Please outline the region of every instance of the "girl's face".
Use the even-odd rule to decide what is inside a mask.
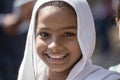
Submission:
[[[118,22],[119,26],[118,30],[119,28],[119,41],[120,39],[120,19]]]
[[[118,27],[119,32],[118,30],[119,34],[119,41],[120,39],[120,19],[116,18],[116,22]]]
[[[81,56],[81,52],[80,47],[78,43],[77,36],[77,19],[75,13],[71,8],[67,7],[59,8],[61,7],[50,6],[46,6],[39,11],[37,19],[36,30],[36,48],[39,56],[48,66],[50,70],[50,71],[59,72],[70,71],[71,69],[78,60],[80,60]]]

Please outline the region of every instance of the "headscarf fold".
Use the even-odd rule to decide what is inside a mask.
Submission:
[[[77,15],[77,34],[78,42],[80,46],[82,53],[82,57],[80,61],[76,64],[70,72],[66,80],[103,80],[102,78],[106,75],[101,76],[97,76],[98,79],[92,78],[88,79],[84,79],[87,78],[92,73],[98,70],[100,70],[103,68],[96,66],[92,65],[91,61],[91,57],[93,53],[95,46],[96,37],[95,32],[95,28],[92,14],[89,6],[86,0],[61,0],[59,1],[64,1],[73,7]],[[48,80],[48,76],[49,74],[47,65],[38,57],[35,47],[35,32],[34,32],[36,16],[38,10],[40,6],[47,2],[52,1],[57,1],[55,0],[38,0],[35,5],[33,11],[32,16],[28,33],[26,45],[24,56],[22,63],[20,67],[18,78],[18,80]],[[104,74],[105,72],[108,76],[109,71],[104,71]],[[93,78],[95,75],[96,74],[93,74]],[[99,71],[98,72],[99,74]]]

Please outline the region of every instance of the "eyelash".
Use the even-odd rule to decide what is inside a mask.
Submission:
[[[72,32],[65,32],[62,36],[66,38],[70,38],[76,36],[76,34]],[[41,38],[46,39],[50,37],[50,34],[46,32],[41,32],[40,35]]]
[[[65,32],[64,35],[64,37],[71,37],[75,36],[75,34],[71,32]]]
[[[46,36],[46,38],[50,36],[49,33],[45,32],[41,32],[40,35],[40,36],[45,38]]]

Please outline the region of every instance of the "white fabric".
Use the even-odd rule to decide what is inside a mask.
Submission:
[[[103,68],[96,66],[91,63],[91,57],[93,53],[95,46],[95,30],[93,18],[91,13],[90,8],[86,0],[61,0],[67,2],[69,4],[75,9],[77,16],[77,22],[78,32],[77,30],[78,36],[78,40],[80,47],[82,51],[83,58],[75,65],[68,76],[66,80],[116,80],[120,79],[120,74],[113,72],[107,71],[109,70],[104,70]],[[35,48],[34,31],[35,23],[36,13],[39,7],[46,2],[50,1],[54,1],[52,0],[38,0],[35,5],[34,7],[31,21],[28,33],[26,45],[24,57],[22,63],[20,67],[18,78],[18,80],[48,80],[48,67],[43,63],[41,59],[38,58]],[[113,77],[110,77],[111,76]]]
[[[109,68],[109,70],[114,71],[116,71],[120,73],[120,64],[112,66]]]

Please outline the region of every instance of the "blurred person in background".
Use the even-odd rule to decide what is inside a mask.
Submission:
[[[29,22],[31,15],[32,7],[34,3],[32,0],[1,0],[0,3],[0,80],[17,80],[18,69],[20,64],[23,57],[24,48],[26,39],[27,32],[29,24]]]
[[[110,39],[108,35],[109,30],[110,30],[114,23],[114,15],[113,17],[114,13],[114,12],[111,6],[112,2],[112,0],[97,0],[92,8],[93,12],[94,20],[95,20],[95,24],[97,35],[97,41],[100,46],[100,49],[101,53],[105,53],[104,55],[108,54],[107,53],[110,54],[111,47],[110,43]]]
[[[95,24],[97,36],[96,48],[94,53],[95,53],[92,58],[93,62],[94,63],[98,65],[102,66],[107,69],[112,65],[114,65],[118,63],[119,61],[119,56],[115,54],[118,49],[116,48],[116,44],[118,44],[117,41],[118,43],[117,37],[119,37],[115,34],[117,34],[116,30],[117,30],[115,26],[115,12],[112,6],[113,5],[112,0],[93,0],[88,0],[92,10],[95,22]],[[113,0],[114,1],[119,1],[117,0]]]
[[[117,28],[118,26],[118,30],[119,34],[118,32],[119,37],[118,35],[120,41],[120,0],[113,0],[113,7],[116,12],[116,19],[115,17],[116,23]],[[109,68],[110,70],[119,72],[120,74],[120,64],[113,66]]]

